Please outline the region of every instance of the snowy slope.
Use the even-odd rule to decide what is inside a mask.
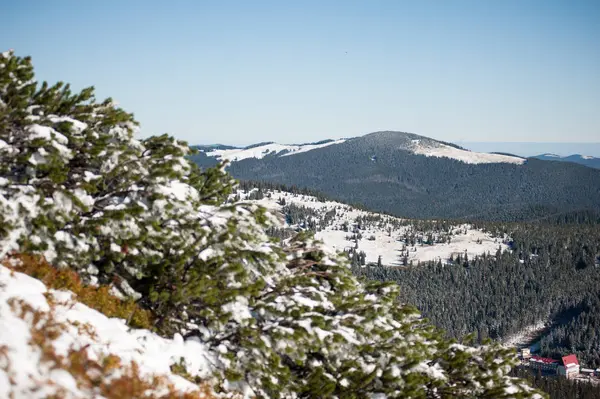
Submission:
[[[71,292],[65,291],[48,290],[43,283],[22,273],[14,272],[0,265],[0,398],[45,398],[50,396],[65,398],[83,398],[100,397],[95,389],[78,385],[70,372],[55,366],[54,362],[45,359],[39,346],[31,344],[34,328],[47,319],[65,325],[64,331],[53,341],[49,339],[54,351],[60,356],[66,356],[69,350],[84,350],[91,359],[99,361],[109,355],[117,355],[121,360],[121,364],[128,365],[133,361],[139,366],[140,375],[146,377],[161,376],[179,392],[198,391],[197,385],[171,372],[170,365],[183,361],[189,373],[204,379],[210,377],[215,361],[205,346],[196,341],[184,341],[180,334],[171,339],[164,339],[147,330],[129,329],[123,320],[112,319],[73,300]],[[40,321],[32,325],[33,313],[20,314],[27,305],[39,313]],[[165,390],[165,386],[156,386],[153,394],[159,394]],[[123,369],[117,369],[113,378],[118,378]]]
[[[416,143],[411,149],[415,154],[419,154],[427,156],[452,158],[470,164],[499,163],[504,163],[523,164],[526,160],[520,157],[498,154],[474,152],[457,148],[440,143],[436,143],[434,146],[422,145],[420,143]]]
[[[376,263],[381,255],[383,265],[392,266],[403,266],[404,254],[408,253],[407,260],[409,264],[417,264],[418,262],[439,261],[445,262],[452,256],[467,254],[470,258],[487,253],[494,255],[499,248],[504,251],[509,247],[499,238],[493,238],[487,233],[464,224],[450,226],[447,233],[432,228],[422,229],[419,221],[403,220],[392,216],[363,211],[342,203],[331,201],[321,202],[314,197],[278,191],[266,193],[264,198],[251,201],[262,205],[269,209],[280,212],[284,211],[283,199],[286,205],[292,204],[314,210],[320,216],[316,218],[319,226],[315,236],[331,248],[338,251],[347,251],[356,247],[356,240],[347,238],[353,234],[357,218],[370,219],[380,219],[372,223],[365,223],[359,231],[362,236],[358,241],[358,251],[365,251],[367,263]],[[428,236],[439,237],[445,235],[450,238],[450,242],[436,243],[432,245],[416,243],[412,245],[404,241],[406,235],[414,235],[422,240]],[[324,225],[323,221],[324,215],[334,210],[336,214],[333,220]],[[248,199],[249,193],[237,192],[242,200]],[[348,232],[343,229],[344,223],[349,226]],[[297,228],[297,224],[288,227]]]
[[[309,151],[319,148],[327,147],[331,145],[343,143],[344,139],[318,144],[290,145],[272,143],[239,149],[222,149],[206,152],[206,155],[210,157],[214,157],[220,160],[237,161],[250,158],[255,158],[260,159],[268,155],[273,155],[282,153],[281,156],[287,156]]]

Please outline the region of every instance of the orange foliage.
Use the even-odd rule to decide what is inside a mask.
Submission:
[[[197,390],[189,392],[180,392],[163,376],[141,376],[138,364],[134,362],[124,366],[117,355],[107,355],[97,361],[90,359],[88,355],[87,346],[69,349],[66,356],[62,356],[56,353],[53,342],[67,328],[67,324],[57,322],[52,311],[44,312],[35,309],[22,300],[11,299],[9,303],[13,311],[21,318],[30,322],[31,326],[30,330],[31,334],[30,344],[40,349],[42,362],[49,363],[52,369],[61,369],[70,373],[76,381],[78,388],[95,396],[99,395],[108,399],[143,399],[214,399],[208,385],[204,384],[199,385]],[[67,392],[59,388],[53,398],[65,397]],[[7,350],[0,349],[0,355],[4,354],[8,358]],[[10,364],[6,364],[6,372],[10,368]],[[47,384],[52,385],[52,381],[46,381]]]
[[[104,314],[108,317],[113,317],[126,319],[131,327],[150,329],[152,325],[152,315],[150,311],[142,309],[132,300],[122,300],[111,294],[109,286],[102,286],[96,287],[83,284],[78,274],[70,269],[58,269],[51,265],[42,258],[30,255],[16,255],[1,263],[6,267],[25,274],[40,280],[49,288],[60,290],[70,290],[75,294],[77,301]]]

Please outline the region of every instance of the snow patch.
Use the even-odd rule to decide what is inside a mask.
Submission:
[[[55,303],[53,310],[57,323],[65,323],[68,327],[52,344],[57,354],[66,354],[70,348],[87,350],[90,359],[99,359],[109,355],[117,355],[123,364],[129,364],[133,361],[139,365],[141,376],[162,375],[181,392],[197,390],[198,386],[171,372],[171,364],[183,362],[189,374],[209,380],[218,361],[205,345],[195,340],[184,341],[179,335],[171,339],[165,339],[147,330],[130,329],[122,319],[110,318],[73,300],[71,292],[49,290],[39,281],[19,272],[14,272],[0,265],[0,346],[4,348],[10,368],[0,367],[0,397],[11,397],[11,392],[18,398],[44,398],[57,393],[61,389],[71,398],[93,397],[78,386],[72,375],[65,371],[52,368],[41,360],[40,353],[30,343],[30,320],[20,318],[8,303],[11,298],[22,300],[38,311],[49,312],[50,306],[45,295],[51,294]],[[93,334],[83,333],[76,325],[88,325]]]
[[[325,214],[335,212],[335,216],[327,226],[320,226],[315,235],[316,239],[323,241],[325,245],[334,251],[347,251],[355,246],[354,241],[348,239],[357,218],[369,219],[378,216],[382,218],[382,224],[378,226],[369,226],[360,230],[362,237],[358,242],[358,251],[364,251],[366,255],[366,263],[377,263],[380,255],[384,266],[403,266],[403,258],[402,253],[408,251],[408,264],[414,264],[432,261],[446,263],[450,256],[466,255],[471,259],[484,253],[494,255],[498,249],[505,251],[509,247],[499,238],[495,238],[486,232],[474,228],[468,224],[459,224],[453,225],[451,239],[449,243],[420,244],[410,245],[402,240],[406,232],[411,234],[413,227],[410,223],[390,229],[394,222],[400,223],[403,219],[357,209],[345,204],[333,201],[320,201],[311,196],[299,195],[278,191],[270,191],[270,198],[267,194],[260,200],[245,200],[249,194],[238,191],[237,195],[246,202],[256,203],[272,211],[281,212],[284,206],[279,202],[282,198],[287,206],[291,204],[312,209],[318,213],[322,219]],[[343,229],[344,225],[350,226],[348,232]],[[287,224],[293,229],[301,226]]]
[[[424,155],[428,157],[442,157],[454,159],[470,164],[500,163],[525,164],[525,159],[518,157],[499,154],[484,153],[474,152],[457,148],[439,143],[435,146],[427,146],[418,144],[411,149],[416,154]]]
[[[272,143],[250,148],[238,149],[216,150],[206,152],[206,155],[210,157],[214,157],[220,160],[239,161],[250,158],[261,159],[268,155],[281,154],[280,156],[286,156],[293,155],[336,144],[340,144],[346,141],[344,139],[341,139],[321,144],[291,145]]]

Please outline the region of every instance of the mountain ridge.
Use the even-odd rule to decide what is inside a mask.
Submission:
[[[228,167],[233,176],[239,179],[265,181],[309,188],[320,191],[340,201],[362,204],[375,211],[390,213],[397,216],[419,218],[449,218],[515,221],[534,220],[571,212],[600,212],[600,174],[598,170],[571,163],[549,162],[532,158],[524,158],[507,155],[476,153],[449,146],[436,140],[410,133],[385,131],[377,132],[287,156],[268,155],[260,158],[248,157],[231,163]],[[201,167],[216,163],[217,159],[202,152],[195,160]],[[466,162],[457,155],[470,157]],[[450,152],[450,157],[445,155],[442,151]]]
[[[215,145],[194,146],[207,157],[219,160],[226,160],[234,162],[250,158],[261,159],[265,157],[275,157],[293,155],[353,140],[370,140],[374,138],[385,141],[394,148],[428,156],[452,158],[468,163],[489,163],[498,162],[523,163],[525,158],[507,154],[474,152],[455,144],[408,132],[390,131],[379,131],[357,137],[336,139],[328,139],[310,143],[300,144],[281,144],[271,141],[258,143],[243,147]]]
[[[591,168],[600,169],[600,158],[592,156],[579,154],[574,154],[566,156],[561,156],[556,154],[548,153],[541,154],[531,157],[542,160],[554,162],[568,162],[586,166]]]

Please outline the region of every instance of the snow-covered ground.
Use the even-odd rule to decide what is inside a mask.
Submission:
[[[413,141],[413,146],[412,151],[417,154],[436,157],[445,157],[454,159],[471,164],[494,163],[504,163],[523,164],[526,160],[522,158],[518,157],[499,154],[474,152],[457,148],[439,143],[435,146],[424,146]]]
[[[64,331],[55,339],[46,339],[58,356],[65,356],[72,350],[84,350],[91,360],[100,361],[110,355],[117,355],[124,366],[134,362],[139,366],[140,376],[161,376],[179,392],[199,391],[197,385],[171,372],[170,366],[182,362],[191,375],[209,379],[215,364],[214,358],[202,344],[192,340],[184,341],[180,334],[171,339],[164,339],[149,331],[128,328],[122,319],[110,318],[74,300],[71,293],[67,291],[48,290],[43,283],[22,273],[14,272],[0,264],[0,398],[44,398],[48,397],[77,398],[102,397],[92,388],[79,386],[71,373],[56,366],[54,362],[45,359],[39,346],[32,344],[32,331],[42,323],[53,318],[53,322],[64,324]],[[24,315],[20,311],[27,305],[40,312],[34,324],[32,312]],[[156,386],[153,393],[158,395],[165,391],[165,386]],[[112,378],[118,378],[120,371],[116,371]]]
[[[502,341],[502,344],[507,347],[521,347],[529,344],[547,327],[547,323],[543,321],[539,321],[536,323],[528,326],[518,333],[507,337]]]
[[[250,158],[255,158],[260,159],[268,155],[277,154],[284,152],[283,156],[292,155],[320,148],[326,147],[331,145],[343,143],[345,139],[341,139],[337,140],[319,144],[289,145],[272,143],[250,148],[237,149],[217,150],[206,152],[206,155],[210,157],[214,157],[220,160],[237,161]]]
[[[469,259],[486,253],[495,254],[500,244],[505,249],[507,246],[498,243],[481,231],[472,229],[468,226],[460,226],[468,228],[467,233],[453,236],[451,243],[442,243],[430,245],[418,245],[405,247],[409,250],[408,263],[417,264],[418,262],[439,261],[446,263],[450,256],[459,254],[464,255],[466,251]],[[369,229],[360,241],[358,250],[366,252],[366,262],[377,262],[380,254],[382,258],[382,264],[388,266],[400,266],[404,263],[401,254],[405,246],[403,242],[389,236],[384,232],[374,229]],[[345,239],[346,233],[333,230],[317,232],[316,237],[334,249],[341,250],[347,249],[353,246],[352,242]],[[375,240],[365,239],[371,235],[375,235]],[[478,239],[482,240],[481,244],[477,243]]]
[[[499,248],[503,251],[509,248],[498,238],[493,238],[488,233],[474,228],[467,224],[453,225],[451,229],[450,242],[444,243],[410,245],[404,242],[405,234],[414,234],[418,237],[425,238],[429,235],[438,236],[443,233],[434,230],[422,231],[417,227],[418,221],[413,222],[386,215],[360,210],[339,202],[329,201],[321,202],[314,197],[277,191],[273,192],[261,199],[252,201],[274,211],[281,212],[285,206],[280,203],[282,198],[286,205],[293,204],[315,210],[319,215],[318,219],[324,218],[327,213],[335,210],[335,217],[325,226],[320,226],[315,236],[331,248],[338,251],[346,251],[355,247],[356,242],[346,238],[353,234],[353,227],[357,218],[381,218],[377,222],[364,224],[360,231],[362,238],[358,240],[358,251],[364,251],[366,255],[366,262],[377,262],[380,255],[384,266],[403,266],[404,256],[408,250],[408,263],[417,264],[418,262],[439,261],[445,262],[452,256],[467,254],[471,258],[487,253],[494,255]],[[243,199],[248,196],[239,190],[238,194]],[[343,230],[345,224],[349,227],[348,231]]]

